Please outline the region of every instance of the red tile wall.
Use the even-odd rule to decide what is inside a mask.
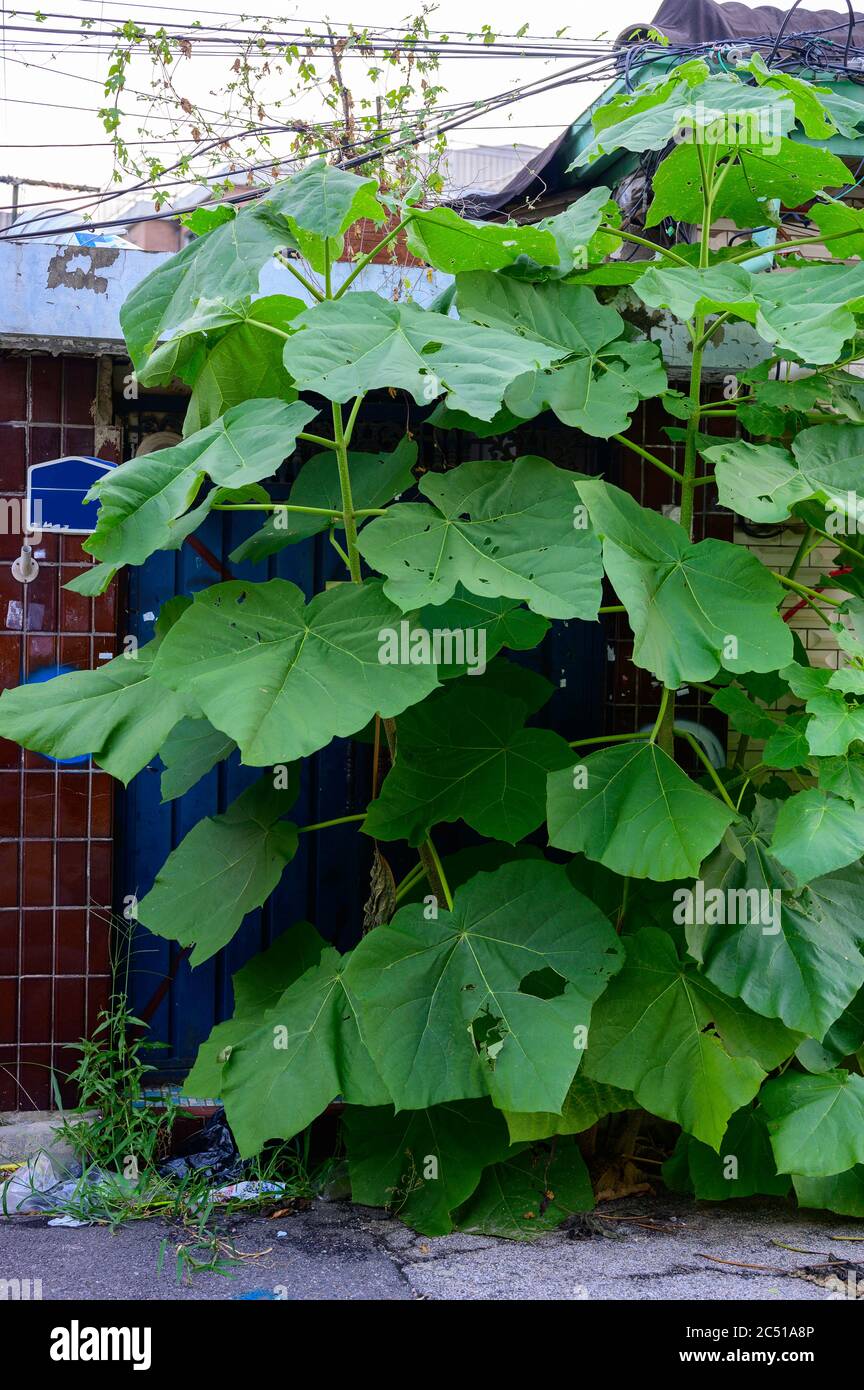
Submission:
[[[76,1054],[63,1047],[91,1029],[110,992],[109,917],[112,894],[112,846],[113,784],[107,775],[89,764],[58,765],[0,739],[0,1109],[47,1108],[53,1104],[52,1070],[65,1101],[73,1099],[62,1079],[75,1063]],[[37,578],[26,587],[12,577],[11,563],[20,552],[22,538],[8,523],[10,501],[23,498],[27,465],[70,453],[94,454],[93,403],[96,395],[97,361],[92,358],[0,354],[0,553],[0,689],[16,685],[41,668],[58,663],[88,670],[116,651],[117,599],[115,589],[95,600],[68,593],[60,586],[91,562],[77,538],[45,534],[34,552],[40,568]],[[104,446],[99,456],[118,461]]]

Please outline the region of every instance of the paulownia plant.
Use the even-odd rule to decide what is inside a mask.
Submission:
[[[192,948],[192,965],[214,956],[276,887],[299,842],[291,816],[302,758],[375,726],[393,762],[370,805],[350,819],[375,843],[378,867],[399,840],[417,860],[351,953],[341,955],[305,922],[293,926],[235,976],[235,1013],[204,1042],[188,1086],[221,1097],[243,1154],[299,1132],[339,1096],[354,1199],[391,1206],[422,1232],[492,1231],[528,1239],[594,1202],[576,1137],[607,1115],[640,1108],[681,1128],[668,1180],[706,1198],[796,1190],[801,1203],[864,1217],[864,874],[864,558],[855,493],[864,467],[864,390],[847,368],[862,352],[864,216],[828,194],[846,182],[846,166],[820,143],[851,119],[842,100],[756,60],[722,76],[695,60],[603,106],[583,161],[618,150],[662,152],[646,224],[693,223],[699,237],[665,248],[624,229],[608,188],[595,188],[560,215],[529,225],[477,224],[445,208],[394,207],[372,181],[317,162],[245,208],[200,215],[199,236],[134,290],[122,312],[129,352],[142,384],[182,377],[192,389],[183,442],[119,466],[95,487],[99,520],[85,547],[98,562],[73,587],[97,593],[124,567],[181,544],[213,508],[260,508],[264,521],[239,558],[259,560],[328,529],[345,563],[344,581],[312,595],[283,580],[223,582],[164,607],[151,643],[96,670],[6,692],[0,701],[0,734],[59,758],[87,753],[124,784],[161,753],[166,797],[179,795],[233,751],[262,774],[226,811],[195,826],[163,865],[137,913],[149,929]],[[664,516],[610,483],[528,456],[465,462],[415,480],[410,436],[389,456],[353,451],[367,394],[388,388],[435,407],[436,426],[500,437],[547,410],[576,431],[632,449],[675,481],[680,514]],[[502,653],[536,648],[554,622],[595,623],[609,607],[627,612],[635,666],[653,674],[663,694],[653,729],[608,737],[600,728],[544,729],[538,721],[550,685]],[[379,250],[339,263],[344,234],[362,218],[455,280],[454,292],[427,309],[357,289],[357,277]],[[694,500],[703,487],[753,523],[800,520],[804,537],[787,573],[772,572],[745,546],[693,536]],[[762,758],[717,769],[675,715],[677,689],[697,684]],[[704,355],[727,323],[749,324],[760,350],[729,403],[712,404],[703,383]],[[628,437],[632,416],[647,397],[662,401],[683,456],[680,472]],[[783,607],[804,601],[845,653],[840,670],[810,666]],[[690,390],[670,388],[658,346],[639,327],[665,314],[691,342]],[[273,504],[262,486],[301,440],[316,446],[285,504]],[[805,203],[818,232],[765,249],[751,234]],[[842,575],[810,587],[795,577],[806,554],[832,540]],[[434,837],[444,823],[462,822],[489,843],[441,861]],[[303,296],[257,297],[261,268],[275,256]],[[738,411],[740,437],[711,434],[717,415]],[[713,250],[709,230],[722,217],[741,234]],[[798,255],[808,245],[833,247],[844,260]],[[617,601],[600,608],[604,573]]]

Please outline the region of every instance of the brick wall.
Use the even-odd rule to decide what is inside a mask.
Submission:
[[[90,1030],[109,992],[109,909],[112,896],[112,846],[113,784],[108,776],[88,763],[61,766],[0,739],[0,1108],[45,1108],[51,1103],[51,1068],[68,1071],[76,1056],[62,1047]],[[65,592],[61,585],[90,562],[76,537],[45,536],[33,550],[40,567],[38,577],[26,587],[14,579],[10,565],[21,549],[21,535],[7,530],[0,534],[0,688],[13,687],[42,669],[60,664],[87,670],[115,653],[117,617],[115,590],[95,600]],[[0,498],[6,503],[23,497],[27,465],[71,453],[93,454],[97,363],[94,358],[4,355],[0,355]],[[99,455],[117,461],[102,443]]]

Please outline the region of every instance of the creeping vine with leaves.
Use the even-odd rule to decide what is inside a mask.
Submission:
[[[837,94],[751,61],[730,74],[693,60],[600,108],[582,163],[617,150],[663,151],[647,223],[693,222],[699,243],[666,248],[623,228],[608,189],[596,187],[560,215],[529,225],[482,224],[392,199],[368,180],[317,162],[240,212],[198,213],[197,238],[134,290],[122,312],[128,349],[141,383],[189,382],[191,397],[183,442],[119,466],[95,487],[99,522],[85,546],[99,563],[70,586],[91,595],[160,549],[177,548],[214,509],[260,510],[266,519],[235,556],[253,563],[325,531],[344,560],[344,581],[310,597],[285,580],[224,582],[164,605],[153,641],[97,670],[7,692],[0,698],[0,733],[57,758],[87,753],[124,784],[160,754],[165,798],[179,795],[231,753],[263,772],[224,813],[199,822],[169,857],[137,909],[141,923],[207,961],[272,893],[303,836],[349,820],[374,842],[382,880],[371,929],[343,956],[306,923],[293,926],[235,976],[235,1013],[203,1043],[187,1088],[221,1097],[243,1154],[299,1132],[340,1095],[354,1199],[391,1206],[422,1232],[491,1231],[526,1239],[594,1203],[577,1137],[605,1116],[638,1108],[681,1128],[666,1178],[704,1198],[795,1191],[801,1204],[864,1216],[864,746],[864,556],[854,499],[864,465],[864,390],[852,372],[864,299],[864,217],[827,192],[845,185],[846,166],[822,144],[838,130],[855,135],[860,112]],[[681,520],[658,514],[615,486],[531,456],[471,461],[415,479],[412,438],[387,455],[354,452],[366,394],[384,388],[436,406],[432,422],[490,438],[548,411],[582,434],[618,442],[675,480]],[[571,741],[536,723],[550,684],[502,653],[537,648],[554,622],[594,622],[609,608],[627,612],[635,662],[663,687],[654,728],[625,735],[573,728]],[[291,822],[302,759],[371,727],[393,761],[368,808],[315,826]],[[361,218],[455,281],[454,291],[425,308],[364,291],[360,278],[378,250],[341,262],[344,235]],[[746,546],[693,536],[694,500],[702,487],[751,521],[804,524],[789,572],[772,572]],[[676,690],[697,685],[761,753],[757,765],[717,767],[676,715]],[[705,357],[728,324],[744,325],[763,360],[742,375],[732,404],[711,402],[702,382]],[[684,444],[680,471],[628,437],[633,412],[658,397]],[[672,390],[643,308],[684,326],[692,357],[689,391]],[[812,665],[785,618],[803,600],[844,653],[839,670]],[[432,630],[484,638],[486,670],[461,660],[412,660]],[[766,250],[747,231],[809,201],[814,234]],[[315,447],[285,503],[274,503],[262,486],[301,440]],[[834,542],[840,574],[806,586],[796,575],[811,549]],[[462,821],[487,843],[441,860],[436,827]],[[682,901],[718,902],[771,903],[768,917],[674,910]],[[260,270],[274,255],[299,293],[258,297]],[[385,856],[392,841],[411,847],[416,866],[388,890]],[[715,249],[710,233],[717,218],[741,227],[744,239]],[[712,422],[734,407],[742,436],[712,435]],[[841,259],[804,260],[801,246],[831,246]],[[604,573],[616,602],[600,604]],[[621,260],[623,242],[647,258]]]

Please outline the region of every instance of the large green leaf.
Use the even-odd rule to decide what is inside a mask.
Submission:
[[[332,262],[338,260],[342,250],[342,235],[358,220],[364,219],[380,225],[388,217],[377,197],[377,186],[374,178],[354,175],[322,160],[313,161],[297,175],[276,185],[267,198],[275,214],[283,216],[295,237],[297,246],[315,270],[324,271],[326,249]]]
[[[755,1012],[780,1019],[790,1028],[821,1039],[864,984],[864,929],[855,906],[860,874],[850,872],[847,878],[819,880],[809,888],[797,893],[792,875],[776,860],[770,844],[781,804],[757,797],[753,819],[735,826],[736,851],[725,841],[703,867],[707,921],[686,923],[688,950],[702,965],[707,976],[726,994],[741,997]]]
[[[378,840],[406,839],[411,845],[420,845],[437,822],[462,820],[483,835],[513,844],[538,827],[545,815],[547,772],[572,764],[572,753],[565,740],[550,730],[524,727],[525,711],[518,701],[500,693],[492,700],[483,678],[465,676],[399,717],[397,759],[384,781],[378,797],[369,806],[363,829]]]
[[[375,713],[391,718],[425,697],[438,684],[435,665],[411,664],[410,656],[388,665],[383,658],[382,631],[400,634],[400,624],[409,621],[384,597],[379,582],[342,585],[317,595],[307,607],[301,590],[283,579],[255,585],[234,581],[217,585],[197,595],[194,603],[169,636],[159,656],[158,679],[173,689],[192,692],[210,723],[238,742],[244,763],[263,765],[293,761],[326,745],[334,737],[346,737],[363,727]]]
[[[443,1235],[453,1230],[451,1212],[474,1193],[484,1168],[507,1157],[510,1142],[502,1115],[487,1101],[457,1101],[417,1111],[394,1112],[391,1107],[375,1108],[346,1107],[343,1120],[353,1201],[366,1205],[388,1208],[424,1235]]]
[[[596,136],[578,156],[573,167],[578,167],[621,148],[632,151],[661,150],[676,133],[688,128],[697,140],[711,141],[712,135],[706,129],[725,116],[738,123],[743,138],[751,144],[754,121],[767,146],[779,134],[787,134],[795,122],[795,107],[787,92],[748,86],[730,75],[715,75],[693,85],[680,82],[680,69],[662,86],[652,91],[639,90],[627,100],[619,101],[601,123],[595,122]]]
[[[850,864],[864,854],[864,821],[859,811],[847,801],[813,787],[794,795],[782,804],[772,842],[772,851],[784,866],[792,872],[801,884]]]
[[[512,1143],[532,1141],[561,1134],[566,1135],[584,1133],[606,1115],[633,1108],[635,1102],[630,1094],[615,1087],[600,1084],[578,1072],[573,1079],[560,1114],[546,1112],[530,1113],[506,1112],[506,1119]]]
[[[537,646],[549,629],[550,623],[543,616],[529,611],[515,600],[488,596],[475,596],[458,584],[453,597],[443,604],[426,606],[419,615],[420,622],[427,630],[453,633],[456,639],[463,633],[463,642],[472,630],[476,632],[473,661],[455,661],[439,667],[439,678],[443,680],[465,674],[468,669],[479,665],[481,632],[485,658],[487,662],[503,648],[514,650],[527,650]],[[459,656],[457,641],[453,656]]]
[[[441,604],[452,596],[458,584],[483,597],[508,597],[526,602],[531,610],[552,617],[594,619],[600,600],[601,571],[599,545],[588,527],[578,525],[579,502],[573,475],[542,458],[524,457],[509,462],[479,461],[464,463],[444,474],[426,473],[418,486],[429,502],[400,504],[362,529],[359,549],[372,567],[386,575],[385,594],[406,611],[427,604]]]
[[[718,1150],[731,1115],[754,1098],[767,1072],[786,1058],[794,1048],[796,1039],[781,1025],[757,1016],[738,1000],[727,998],[691,966],[680,963],[670,936],[654,927],[627,938],[626,965],[595,1006],[583,1066],[586,1076],[632,1091],[638,1103],[656,1115],[679,1123],[687,1132]]]
[[[790,1072],[767,1083],[760,1096],[761,1108],[765,1116],[778,1170],[810,1177],[826,1177],[843,1172],[864,1161],[864,1077],[842,1070],[819,1075],[810,1075]]]
[[[207,352],[200,370],[195,376],[193,390],[184,421],[184,435],[189,436],[211,424],[229,409],[251,398],[279,399],[288,402],[295,400],[297,393],[281,362],[284,336],[295,316],[305,308],[303,301],[279,295],[260,299],[245,307],[242,315]]]
[[[413,210],[407,233],[408,250],[421,260],[449,274],[479,270],[493,271],[513,263],[520,255],[529,257],[542,265],[558,266],[560,258],[555,236],[549,231],[535,225],[504,224],[474,221],[460,217],[453,209],[446,207]]]
[[[859,749],[849,750],[839,756],[820,759],[817,770],[820,787],[826,791],[845,798],[853,803],[858,810],[864,809],[864,753]]]
[[[774,445],[757,445],[741,440],[733,440],[702,450],[704,456],[715,465],[720,501],[726,506],[760,522],[786,520],[795,504],[813,498],[845,514],[851,511],[854,518],[855,491],[864,461],[864,426],[839,424],[805,429],[796,436],[791,451]]]
[[[762,272],[754,277],[754,294],[758,307],[756,326],[758,334],[784,353],[792,353],[815,365],[835,363],[840,356],[843,344],[855,334],[855,313],[864,310],[864,266],[859,262],[851,265],[827,264],[793,268],[782,272]]]
[[[556,283],[539,285],[525,284],[508,277],[480,272],[459,277],[457,297],[460,316],[489,328],[513,332],[564,359],[555,368],[525,373],[505,393],[505,404],[517,417],[530,418],[550,407],[562,422],[590,434],[605,438],[628,427],[630,416],[641,400],[665,391],[667,383],[657,345],[626,338],[624,321],[614,308],[599,303],[592,290],[585,286]]]
[[[232,1049],[223,1070],[222,1096],[231,1128],[243,1157],[258,1152],[269,1139],[289,1139],[309,1125],[339,1095],[349,1104],[375,1107],[387,1104],[390,1097],[368,1053],[358,1016],[356,1001],[345,975],[351,958],[326,945],[317,962],[291,982],[252,1032],[247,1033]]]
[[[62,759],[91,754],[96,762],[117,779],[127,784],[159,751],[173,728],[196,704],[187,695],[168,691],[152,678],[153,666],[169,618],[164,607],[156,638],[138,649],[121,655],[91,671],[70,672],[42,682],[31,682],[0,694],[0,736],[13,740],[28,749]],[[187,600],[173,603],[175,612]]]
[[[394,496],[413,485],[413,470],[417,457],[417,444],[406,435],[394,450],[375,453],[349,453],[348,462],[354,507],[358,510],[384,507]],[[289,545],[306,539],[328,529],[329,517],[277,510],[261,528],[233,551],[230,557],[232,561],[258,563]],[[341,525],[342,503],[337,459],[334,450],[326,450],[311,457],[302,467],[292,487],[288,500],[289,505],[331,509]]]
[[[325,943],[311,924],[299,921],[282,933],[268,949],[253,957],[233,976],[234,1010],[232,1017],[216,1025],[200,1046],[195,1063],[184,1083],[184,1091],[187,1096],[206,1098],[221,1097],[223,1067],[235,1046],[260,1026],[263,1015],[276,1004],[285,989],[320,960]]]
[[[824,668],[805,667],[794,661],[782,671],[795,695],[806,701],[805,708],[811,717],[807,726],[807,740],[810,752],[819,757],[843,756],[851,743],[864,738],[864,703],[847,700],[845,692],[834,684],[838,678],[842,678],[843,672]]]
[[[650,308],[667,308],[678,318],[684,320],[692,318],[694,314],[711,314],[728,310],[753,322],[756,316],[756,304],[753,291],[754,279],[742,266],[721,263],[707,268],[651,266],[636,283],[636,293]]]
[[[807,1208],[825,1209],[843,1215],[864,1218],[864,1164],[859,1164],[848,1171],[827,1177],[808,1177],[801,1175],[792,1175],[799,1206]]]
[[[175,374],[176,365],[170,351],[161,364],[148,371],[148,361],[158,341],[224,327],[236,320],[236,305],[257,294],[261,268],[281,247],[302,250],[319,269],[323,263],[324,237],[338,253],[340,235],[353,220],[363,217],[379,222],[385,217],[375,197],[375,180],[358,178],[319,161],[295,177],[276,184],[268,194],[192,242],[145,277],[126,299],[119,318],[134,366],[144,384],[163,384]]]
[[[563,354],[562,350],[520,337],[512,331],[493,330],[420,308],[414,303],[392,303],[371,292],[356,292],[336,301],[320,303],[302,313],[295,322],[298,330],[285,345],[283,361],[299,389],[317,392],[339,403],[375,388],[405,389],[418,404],[429,404],[445,392],[448,407],[488,421],[501,406],[507,387],[523,372],[547,366]]]
[[[563,1139],[550,1146],[540,1144],[486,1168],[475,1193],[453,1215],[454,1224],[460,1231],[477,1235],[491,1235],[519,1241],[529,1241],[558,1226],[574,1213],[591,1210],[594,1206],[594,1196],[589,1174],[575,1141]]]
[[[549,774],[547,811],[550,845],[573,852],[580,852],[617,873],[638,879],[668,880],[696,875],[703,859],[715,848],[734,816],[726,805],[694,784],[667,753],[647,740],[613,746],[590,755],[574,767]]]
[[[748,146],[721,146],[715,151],[714,176],[723,176],[712,210],[715,218],[731,219],[740,228],[751,228],[778,221],[778,214],[771,205],[776,199],[783,207],[795,209],[812,198],[814,193],[828,187],[839,187],[848,183],[848,171],[842,160],[829,151],[781,137],[772,147]],[[700,224],[703,216],[703,192],[698,149],[693,141],[684,141],[661,162],[653,178],[653,199],[646,218],[646,226],[657,226],[670,216],[678,221]],[[834,255],[849,254],[835,250]]]
[[[182,796],[219,762],[229,756],[236,746],[233,740],[220,731],[212,727],[206,719],[188,717],[181,720],[171,731],[159,751],[165,769],[161,778],[161,797],[163,802]]]
[[[285,789],[275,787],[273,774],[269,771],[236,799],[224,814],[203,819],[186,835],[161,868],[149,893],[138,904],[137,919],[157,934],[185,945],[195,944],[190,960],[193,967],[208,959],[232,939],[247,914],[263,905],[278,883],[284,869],[298,849],[297,826],[281,820],[297,799],[298,783],[296,774]]]
[[[597,532],[603,537],[604,569],[627,612],[635,635],[633,661],[655,673],[669,689],[691,681],[709,681],[721,666],[732,672],[772,671],[787,664],[792,654],[792,634],[776,610],[784,591],[758,559],[743,547],[712,539],[692,543],[678,523],[644,508],[626,493],[602,481],[580,481],[578,487]]]
[[[677,1153],[681,1153],[687,1165],[693,1193],[700,1200],[717,1201],[761,1195],[785,1196],[790,1191],[791,1181],[787,1175],[777,1174],[767,1129],[758,1109],[748,1105],[732,1116],[718,1151],[686,1134],[680,1135]]]
[[[219,487],[238,488],[270,476],[295,448],[297,436],[318,412],[305,403],[261,399],[244,402],[180,444],[129,460],[103,477],[88,494],[101,503],[96,528],[84,545],[92,555],[116,568],[126,564],[142,564],[155,550],[179,547],[210,511],[212,493],[190,511],[207,477]]]
[[[506,864],[492,874],[478,874],[455,893],[453,912],[413,904],[402,908],[390,923],[367,934],[354,952],[348,978],[361,1003],[361,1020],[373,1057],[399,1108],[416,1109],[455,1099],[489,1096],[500,1109],[560,1111],[581,1056],[581,1029],[588,1025],[592,1003],[620,964],[621,950],[615,933],[596,907],[572,888],[562,867],[529,859]]]

